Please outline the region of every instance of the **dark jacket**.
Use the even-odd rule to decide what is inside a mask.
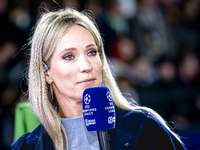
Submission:
[[[117,108],[116,109],[116,125],[115,129],[108,130],[109,137],[111,150],[184,150],[186,149],[167,129],[162,125],[160,121],[156,119],[153,115],[149,114],[147,110],[137,111],[123,111]],[[42,125],[39,125],[33,132],[24,134],[15,142],[11,145],[14,150],[20,150],[18,149],[25,150],[49,150],[54,149],[51,139],[47,133]]]

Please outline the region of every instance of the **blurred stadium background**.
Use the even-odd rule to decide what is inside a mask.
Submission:
[[[19,102],[27,100],[27,85],[26,76],[29,48],[27,45],[28,40],[31,36],[32,28],[42,13],[48,10],[55,10],[59,8],[73,7],[80,11],[91,10],[104,40],[105,51],[113,66],[113,70],[118,84],[122,92],[126,93],[130,93],[139,104],[150,107],[158,112],[174,129],[182,138],[188,150],[196,150],[200,149],[200,50],[200,0],[103,0],[56,0],[57,4],[52,0],[0,0],[0,150],[11,150],[10,144],[13,143],[15,118],[15,110],[16,106]]]

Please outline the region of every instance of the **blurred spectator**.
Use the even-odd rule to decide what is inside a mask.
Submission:
[[[8,10],[9,1],[7,0],[0,0],[0,5],[1,3],[0,8],[0,15],[1,15],[7,12]]]
[[[114,69],[116,76],[120,76],[126,78],[131,81],[133,77],[132,72],[132,64],[137,57],[137,49],[135,43],[130,37],[126,36],[121,36],[114,41],[110,47],[111,47],[110,51],[111,51],[110,59],[114,68]]]
[[[156,62],[156,66],[159,77],[159,79],[157,83],[156,83],[159,88],[171,88],[180,86],[184,86],[185,84],[179,79],[177,69],[176,62],[172,59],[167,57],[163,57],[161,58]]]
[[[200,68],[199,63],[200,63],[197,56],[194,52],[190,51],[191,52],[185,52],[187,53],[183,52],[182,55],[183,55],[182,58],[178,58],[180,59],[179,66],[179,75],[182,81],[186,83],[186,85],[191,86],[199,86],[200,84]]]
[[[0,87],[1,91],[0,89],[0,94],[3,94],[1,93],[5,90],[7,83],[8,85],[9,80],[8,75],[9,77],[10,66],[10,62],[12,58],[13,58],[17,51],[17,47],[15,43],[9,40],[5,40],[7,41],[2,41],[2,43],[0,45],[0,85],[1,85]]]
[[[22,5],[18,5],[20,6],[15,6],[17,7],[13,8],[10,14],[10,21],[16,25],[18,29],[19,28],[22,31],[27,29],[30,28],[31,23],[31,19],[27,7],[23,8]]]
[[[176,26],[179,20],[180,11],[179,6],[179,2],[180,4],[179,0],[158,0],[158,5],[163,14],[163,15],[165,19],[171,26],[172,28],[175,24]]]
[[[127,99],[132,98],[139,104],[140,103],[139,96],[136,90],[135,89],[134,85],[131,83],[129,79],[124,76],[118,76],[117,79],[117,83],[121,91]]]
[[[133,37],[138,45],[140,55],[145,55],[150,58],[153,62],[157,60],[161,56],[166,55],[173,56],[174,54],[175,48],[175,44],[166,24],[166,21],[162,14],[162,13],[158,6],[156,2],[156,0],[137,0],[138,6],[137,12],[135,17],[129,20],[130,24],[131,33]]]
[[[129,28],[127,20],[124,17],[123,19],[122,13],[121,11],[119,2],[116,0],[112,0],[107,3],[107,7],[105,16],[105,20],[109,27],[113,30],[114,30],[117,35],[122,35],[129,34]]]
[[[88,10],[91,11],[92,11],[92,12],[94,16],[94,18],[98,26],[101,22],[101,21],[103,13],[103,5],[101,1],[102,0],[87,0],[87,4],[86,5]]]
[[[138,57],[133,63],[132,66],[132,70],[129,71],[131,71],[133,75],[132,78],[132,82],[136,84],[138,87],[139,88],[147,88],[151,86],[151,85],[157,81],[158,77],[155,69],[152,62],[148,57],[144,56],[142,56]]]
[[[130,30],[129,29],[128,21],[124,18],[123,18],[118,1],[116,0],[109,0],[111,1],[106,1],[106,6],[104,14],[103,14],[101,22],[99,22],[99,25],[100,31],[104,40],[105,46],[105,52],[109,57],[111,54],[110,49],[111,49],[110,45],[116,38],[117,37],[123,35],[129,35]]]
[[[135,41],[130,38],[131,37],[125,36],[121,36],[117,38],[116,39],[113,43],[112,43],[110,51],[111,51],[110,57],[112,58],[116,58],[124,62],[124,63],[131,64],[136,57],[137,55],[137,49]]]
[[[180,20],[177,27],[175,31],[174,30],[176,36],[179,48],[179,51],[186,50],[198,51],[199,53],[200,39],[200,15],[199,17],[200,12],[199,5],[199,1],[197,0],[182,0],[180,4],[180,12],[181,10],[180,16]]]
[[[137,9],[137,5],[135,0],[117,0],[119,4],[120,10],[123,17],[123,18],[128,19],[134,17],[136,13]]]

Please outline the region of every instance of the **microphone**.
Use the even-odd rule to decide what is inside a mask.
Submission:
[[[115,128],[115,109],[113,101],[111,95],[110,91],[107,87],[103,86],[99,87],[94,87],[86,89],[83,93],[83,115],[85,124],[88,131],[97,131],[98,138],[101,150],[110,150],[108,139],[107,132],[106,130]]]

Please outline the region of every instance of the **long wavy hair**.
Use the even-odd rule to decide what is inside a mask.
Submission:
[[[79,12],[74,9],[70,8],[66,8],[55,11],[48,11],[42,15],[34,28],[33,36],[30,40],[29,44],[31,45],[30,56],[30,60],[28,74],[28,83],[29,89],[28,93],[30,102],[33,110],[50,136],[53,142],[55,149],[60,150],[65,149],[68,144],[67,136],[64,128],[61,122],[57,111],[55,111],[56,105],[51,99],[51,94],[49,84],[45,82],[44,63],[50,68],[51,66],[51,57],[58,43],[61,39],[65,32],[68,27],[75,25],[79,25],[87,29],[93,36],[99,51],[102,64],[102,86],[106,86],[110,89],[113,99],[115,106],[123,110],[141,110],[146,109],[164,124],[169,131],[179,140],[180,140],[178,136],[173,132],[170,129],[161,116],[151,109],[146,107],[139,106],[134,99],[128,100],[123,96],[118,87],[115,80],[110,68],[110,64],[107,59],[104,51],[102,39],[97,26],[91,14],[85,11],[83,12]]]

